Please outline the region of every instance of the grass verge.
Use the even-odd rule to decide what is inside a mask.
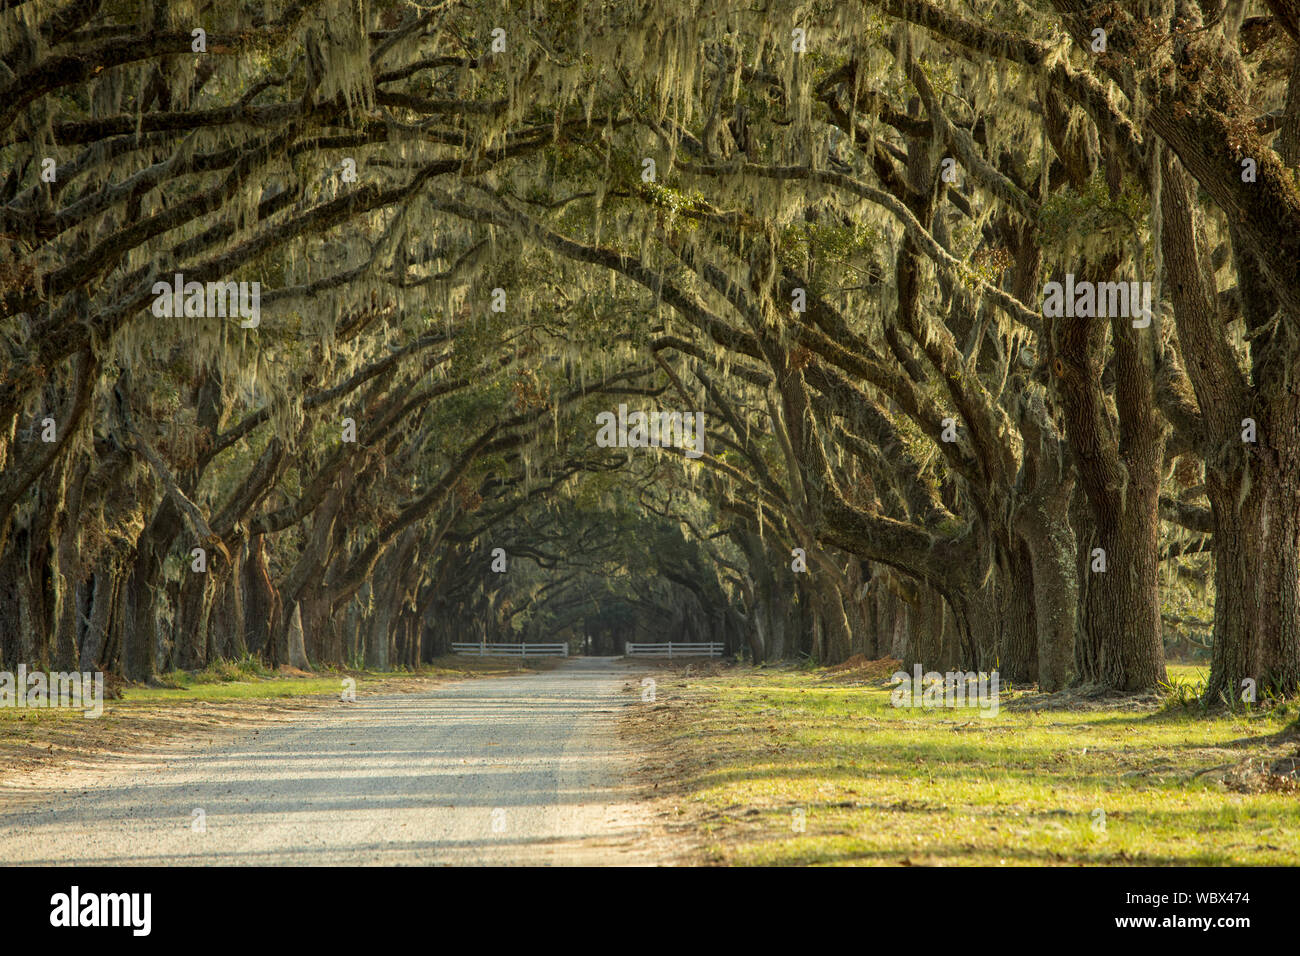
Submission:
[[[98,761],[195,741],[214,741],[221,735],[297,719],[305,713],[339,705],[345,678],[355,681],[356,695],[418,691],[452,679],[498,676],[555,667],[553,660],[521,662],[500,659],[444,657],[416,671],[374,672],[359,670],[308,672],[287,668],[271,672],[254,659],[218,663],[200,671],[174,671],[161,675],[151,686],[109,683],[114,699],[106,700],[99,718],[88,718],[71,709],[0,707],[0,783],[31,772],[54,769],[73,761]]]
[[[1212,716],[1179,700],[1003,692],[999,715],[982,718],[975,709],[913,709],[891,707],[888,677],[896,668],[871,661],[862,667],[812,670],[695,664],[657,673],[654,700],[629,709],[624,729],[657,756],[641,773],[669,826],[698,846],[690,862],[738,865],[872,864],[883,865],[1297,865],[1300,858],[1300,735],[1286,707]],[[1171,685],[1197,681],[1194,668],[1173,668]]]

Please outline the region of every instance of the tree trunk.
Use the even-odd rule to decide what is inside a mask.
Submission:
[[[183,574],[176,612],[177,628],[177,638],[175,644],[175,665],[185,670],[199,670],[208,664],[210,612],[213,599],[213,590],[207,573],[196,573],[187,567]]]
[[[1077,535],[1081,549],[1081,623],[1076,656],[1082,680],[1125,691],[1154,690],[1165,678],[1158,580],[1159,552],[1158,494],[1164,454],[1164,425],[1156,411],[1153,364],[1159,324],[1136,330],[1126,318],[1101,319],[1075,318],[1054,320],[1047,337],[1067,439],[1091,519],[1092,535]],[[1103,353],[1108,334],[1113,347],[1114,405],[1117,417],[1110,410],[1103,381]],[[1103,281],[1117,268],[1116,259],[1086,274],[1087,281]],[[1106,572],[1093,572],[1091,554],[1096,547],[1104,550]]]
[[[1032,509],[1021,512],[1017,530],[1029,549],[1033,570],[1037,659],[1037,680],[1040,692],[1055,692],[1067,686],[1074,658],[1076,616],[1078,612],[1078,575],[1074,534],[1066,517],[1066,509],[1062,507],[1051,512]]]
[[[293,667],[304,670],[309,670],[310,666],[306,652],[300,605],[295,603],[289,619],[288,630],[288,663]]]
[[[116,574],[111,568],[102,567],[93,574],[93,587],[85,637],[80,649],[79,670],[104,669],[107,663],[103,660],[104,643],[113,606]]]
[[[265,553],[265,536],[260,534],[252,537],[247,546],[247,557],[244,563],[242,575],[244,593],[245,627],[245,636],[251,653],[259,654],[272,663],[276,663],[272,636],[275,630],[274,622],[277,594],[271,579]]]
[[[1026,546],[1021,541],[1014,541],[1014,550],[1007,554],[999,571],[999,585],[998,590],[1001,631],[996,663],[1001,679],[1008,683],[1022,684],[1031,682],[1037,677],[1038,663],[1035,589],[1031,556]]]
[[[1104,511],[1080,550],[1080,596],[1081,618],[1076,659],[1081,681],[1125,691],[1152,690],[1166,679],[1159,600],[1157,495],[1131,484],[1127,493],[1127,506],[1121,512],[1119,503]],[[1106,571],[1093,571],[1094,553],[1098,547],[1104,551]]]
[[[123,671],[127,678],[134,681],[148,682],[154,678],[156,670],[156,646],[158,635],[156,595],[161,589],[158,583],[166,553],[182,527],[182,517],[170,497],[164,497],[138,540],[135,560],[127,580],[120,624]]]
[[[1255,680],[1257,694],[1267,689],[1284,696],[1300,692],[1300,472],[1283,473],[1271,468],[1264,473],[1251,475],[1248,493],[1241,497],[1243,479],[1238,473],[1228,480],[1207,470],[1207,482],[1214,520],[1215,576],[1215,634],[1207,696],[1211,699],[1241,700],[1245,679]],[[1290,422],[1291,432],[1278,443],[1300,443],[1300,422]]]

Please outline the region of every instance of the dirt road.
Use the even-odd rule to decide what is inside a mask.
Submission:
[[[234,742],[118,762],[98,771],[68,770],[46,776],[23,792],[0,793],[0,862],[8,864],[295,864],[299,865],[564,864],[636,865],[662,863],[648,835],[646,812],[634,802],[627,777],[636,759],[617,738],[615,723],[620,709],[637,705],[639,675],[618,659],[578,658],[553,671],[452,683],[425,692],[367,697],[307,714],[286,724],[240,735]]]

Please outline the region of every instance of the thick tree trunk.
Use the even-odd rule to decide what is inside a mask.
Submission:
[[[113,608],[117,574],[109,567],[102,567],[93,574],[93,585],[85,637],[80,649],[79,670],[104,668],[107,662],[103,660],[104,645]]]
[[[752,664],[759,665],[765,662],[767,658],[766,648],[768,643],[768,629],[766,609],[760,604],[756,602],[751,604],[747,621],[746,638],[750,651]]]
[[[763,604],[766,613],[765,660],[777,661],[786,658],[788,651],[787,633],[790,628],[791,596],[789,591],[783,588],[769,592]]]
[[[1206,245],[1190,179],[1167,152],[1162,158],[1162,239],[1184,363],[1197,400],[1191,428],[1206,463],[1206,492],[1211,504],[1215,558],[1215,626],[1211,674],[1207,686],[1208,699],[1241,700],[1245,680],[1255,680],[1257,694],[1267,688],[1288,695],[1300,692],[1300,402],[1293,382],[1299,353],[1294,338],[1294,313],[1289,314],[1261,272],[1262,249],[1248,237],[1244,222],[1228,220],[1237,280],[1236,297],[1249,339],[1250,377],[1242,376],[1235,347],[1229,342],[1212,268],[1205,268]],[[1287,120],[1277,146],[1294,160],[1300,149],[1300,58],[1298,54],[1288,95]],[[1246,417],[1255,421],[1256,440],[1246,441],[1241,433]]]
[[[1214,517],[1215,577],[1215,635],[1207,696],[1211,699],[1241,700],[1246,679],[1255,681],[1257,696],[1267,689],[1286,696],[1300,692],[1300,473],[1285,474],[1271,469],[1267,473],[1251,475],[1249,491],[1242,498],[1241,475],[1234,475],[1228,480],[1207,470],[1207,484]],[[1300,442],[1300,436],[1290,435],[1282,441]]]
[[[182,573],[180,595],[177,602],[176,617],[177,624],[174,657],[176,667],[185,670],[199,670],[209,663],[209,637],[210,615],[214,595],[207,572],[198,573],[187,567]]]
[[[852,636],[840,589],[832,584],[822,584],[816,588],[818,617],[820,618],[823,640],[822,653],[819,659],[822,664],[833,665],[848,659],[852,652]]]
[[[1016,540],[1014,550],[1007,554],[999,571],[999,614],[1001,625],[1000,643],[997,649],[996,664],[1001,680],[1007,683],[1025,684],[1035,680],[1038,672],[1038,659],[1035,587],[1031,554],[1023,543]]]
[[[306,650],[306,645],[300,604],[295,604],[289,618],[287,631],[288,637],[288,664],[293,667],[304,670],[309,669],[309,662]]]
[[[272,664],[276,664],[272,635],[275,631],[276,608],[278,596],[270,576],[265,550],[265,535],[258,534],[252,537],[247,546],[247,555],[242,572],[244,594],[245,636],[251,653],[261,655]]]
[[[25,632],[25,623],[22,616],[19,598],[19,579],[20,569],[17,557],[18,549],[12,546],[0,556],[0,669],[12,671],[24,660],[22,644],[22,637]]]
[[[1066,687],[1074,661],[1076,616],[1078,612],[1078,574],[1074,533],[1065,517],[1065,506],[1051,512],[1024,511],[1018,529],[1030,552],[1033,574],[1037,652],[1037,680],[1040,692],[1054,692]]]
[[[156,648],[158,633],[156,594],[161,591],[159,581],[165,556],[175,538],[181,531],[183,518],[170,497],[164,497],[138,540],[135,560],[128,576],[120,624],[123,672],[129,680],[147,682],[154,678],[156,670]]]
[[[1081,626],[1075,651],[1081,680],[1127,691],[1154,690],[1165,678],[1158,580],[1159,552],[1158,494],[1164,453],[1164,426],[1156,412],[1153,365],[1158,325],[1136,330],[1126,318],[1058,318],[1048,335],[1067,439],[1091,519],[1092,535],[1077,535],[1081,549]],[[1105,397],[1103,353],[1107,337],[1113,346],[1114,416]],[[1104,281],[1115,269],[1114,262],[1086,273],[1088,281]],[[1106,572],[1092,572],[1092,551],[1103,549]]]
[[[1081,681],[1120,690],[1133,691],[1152,690],[1165,680],[1165,672],[1159,599],[1157,498],[1152,489],[1133,485],[1127,491],[1127,508],[1105,511],[1094,527],[1094,535],[1081,550],[1081,625],[1076,658]],[[1106,571],[1093,571],[1094,553],[1098,547],[1104,551]]]
[[[79,458],[66,490],[58,524],[58,532],[55,552],[56,566],[51,568],[50,578],[53,592],[54,638],[53,662],[56,669],[63,671],[71,670],[77,662],[77,641],[78,621],[77,594],[83,575],[78,556],[81,504],[89,465]]]
[[[247,644],[244,631],[244,613],[241,583],[242,550],[236,547],[231,554],[234,563],[233,567],[218,568],[218,578],[213,582],[215,595],[212,604],[209,627],[211,647],[214,655],[227,660],[239,659],[247,655]]]
[[[941,600],[937,595],[929,602],[938,608],[937,635],[931,639],[936,647],[925,666],[941,671],[956,667],[963,670],[974,669],[988,671],[1002,667],[997,655],[997,643],[988,636],[998,634],[1001,611],[991,590],[969,584],[965,589],[944,592]],[[1020,640],[1024,640],[1023,629],[1027,624],[1022,620]]]
[[[1054,692],[1066,687],[1074,661],[1076,618],[1079,608],[1079,577],[1075,533],[1068,516],[1074,481],[1063,473],[1064,465],[1049,455],[1052,461],[1041,458],[1035,463],[1035,471],[1042,476],[1031,492],[1020,499],[1015,516],[1015,530],[1028,549],[1033,575],[1037,653],[1037,679],[1040,692]],[[1044,466],[1049,467],[1045,474],[1038,470]]]

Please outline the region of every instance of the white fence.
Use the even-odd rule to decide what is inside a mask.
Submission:
[[[568,657],[568,645],[561,643],[532,643],[510,644],[452,643],[452,652],[458,655],[483,656],[529,657],[552,656]]]
[[[666,643],[626,643],[625,648],[625,655],[629,657],[666,657],[670,659],[677,657],[689,657],[704,656],[708,657],[721,656],[724,650],[724,643],[692,643],[668,642]]]

